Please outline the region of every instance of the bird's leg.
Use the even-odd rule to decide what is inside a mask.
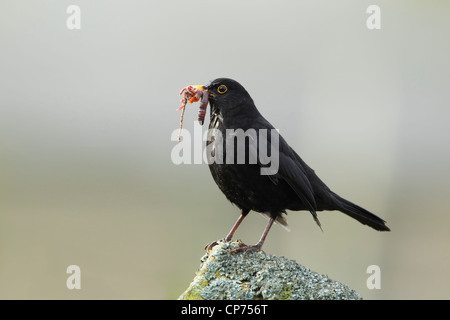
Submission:
[[[259,241],[257,244],[250,246],[241,246],[240,248],[231,250],[230,252],[241,252],[256,251],[260,251],[263,244],[272,226],[275,221],[275,219],[271,217]]]
[[[225,237],[224,241],[227,242],[231,241],[235,233],[239,226],[242,222],[246,216],[246,215],[241,214],[226,237]]]
[[[227,242],[231,241],[235,233],[239,226],[245,218],[249,211],[242,209],[241,212],[241,214],[238,219],[235,223],[230,231],[227,235],[223,240],[223,241]],[[209,252],[214,246],[218,244],[217,241],[215,241],[205,246],[205,250],[206,250]]]

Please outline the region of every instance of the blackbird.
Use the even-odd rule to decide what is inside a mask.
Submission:
[[[258,243],[250,246],[242,244],[239,251],[260,250],[272,225],[276,222],[287,228],[286,210],[306,210],[311,213],[316,223],[321,227],[316,211],[337,210],[378,231],[390,231],[384,220],[363,208],[341,197],[332,191],[325,184],[288,144],[278,132],[259,112],[246,89],[236,81],[228,78],[218,78],[206,86],[198,86],[209,94],[210,114],[209,136],[207,143],[207,153],[210,171],[217,185],[227,198],[241,210],[240,216],[224,240],[230,241],[241,223],[251,210],[261,213],[269,217],[269,221]],[[269,166],[267,159],[268,153],[274,163],[278,161],[278,170],[271,172],[264,172]],[[245,157],[239,159],[238,150],[245,151]],[[238,137],[244,131],[244,146]],[[206,247],[208,250],[218,242],[213,242]],[[265,145],[267,150],[261,150]],[[262,159],[262,153],[266,158]]]

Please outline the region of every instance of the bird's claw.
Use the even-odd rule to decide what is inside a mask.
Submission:
[[[255,245],[246,245],[239,240],[235,242],[232,242],[239,245],[239,248],[233,249],[228,252],[230,253],[249,252],[254,251],[261,251],[262,244],[259,243]]]
[[[242,251],[239,249],[244,248],[244,251],[246,251],[245,248],[249,248],[253,246],[248,246],[238,239],[238,240],[231,242],[230,241],[232,240],[222,239],[220,240],[214,241],[206,245],[204,248],[209,253],[211,249],[215,246],[219,244],[219,242],[229,242],[232,244],[236,244],[241,248],[229,250],[231,251],[229,252],[238,252]]]
[[[208,254],[212,248],[217,245],[219,244],[217,243],[223,240],[216,240],[218,241],[214,241],[206,245],[204,248],[207,252]]]

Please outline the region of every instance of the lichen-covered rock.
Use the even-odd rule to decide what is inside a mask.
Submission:
[[[325,275],[321,275],[306,268],[294,261],[276,255],[268,255],[263,252],[252,252],[230,253],[230,250],[238,248],[238,244],[232,243],[219,242],[212,250],[203,257],[201,266],[189,287],[179,298],[186,300],[257,300],[261,299],[268,300],[330,300],[340,300],[363,299],[358,293],[342,283],[330,279]]]

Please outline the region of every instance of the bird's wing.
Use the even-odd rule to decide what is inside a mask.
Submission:
[[[283,138],[279,135],[279,153],[279,163],[278,172],[273,175],[268,175],[269,178],[273,183],[278,184],[280,179],[286,182],[296,194],[305,206],[305,209],[309,210],[318,226],[321,226],[316,213],[317,208],[314,196],[313,188],[308,178],[307,170],[311,170],[291,148]]]
[[[315,212],[316,208],[316,204],[315,202],[313,188],[306,174],[305,168],[303,168],[296,158],[292,151],[287,153],[280,150],[279,157],[279,166],[278,173],[274,176],[279,179],[281,178],[289,184],[289,185],[295,192],[305,205],[309,211]]]
[[[280,180],[284,180],[293,190],[305,206],[305,209],[309,210],[318,226],[321,227],[321,226],[316,213],[317,208],[314,196],[313,188],[308,178],[307,171],[311,170],[288,144],[281,135],[278,134],[278,139],[273,141],[272,133],[278,132],[274,128],[268,121],[261,116],[260,116],[253,120],[252,126],[258,129],[267,129],[272,132],[266,136],[265,139],[259,135],[258,147],[261,147],[261,142],[266,141],[267,145],[266,150],[263,151],[271,150],[271,157],[273,151],[278,151],[279,158],[278,159],[279,163],[278,170],[275,174],[267,175],[274,184],[278,184]],[[258,162],[261,167],[266,167],[261,162],[261,149],[258,149]],[[249,150],[251,154],[255,154],[256,150]]]

